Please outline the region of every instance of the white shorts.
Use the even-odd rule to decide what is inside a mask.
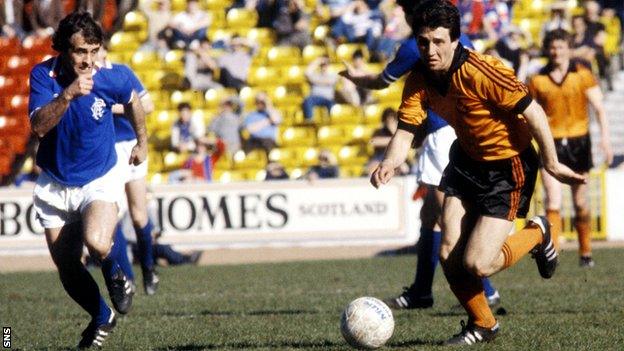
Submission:
[[[71,223],[81,220],[81,215],[90,203],[97,200],[114,203],[118,203],[123,193],[123,184],[119,180],[119,176],[115,166],[103,176],[102,176],[81,187],[77,186],[76,187],[66,186],[58,183],[45,173],[41,173],[37,180],[34,190],[34,208],[38,219],[42,227],[47,228],[59,228]]]
[[[116,142],[115,146],[117,154],[117,163],[115,167],[119,168],[119,173],[125,183],[144,178],[147,176],[148,170],[148,165],[147,160],[137,166],[130,164],[129,163],[130,156],[133,148],[136,144],[136,139],[131,140]]]
[[[419,183],[421,183],[438,186],[441,180],[442,174],[449,161],[449,151],[452,144],[457,137],[452,127],[446,126],[428,135],[425,139],[419,155],[416,170],[416,175]]]

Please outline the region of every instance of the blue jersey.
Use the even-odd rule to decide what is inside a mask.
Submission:
[[[420,58],[420,54],[418,50],[416,40],[414,37],[410,37],[401,44],[394,58],[386,67],[382,73],[382,77],[385,82],[389,84],[392,84],[402,76],[412,70],[416,63]],[[438,115],[432,111],[428,110],[426,122],[427,124],[427,132],[431,133],[447,125],[447,122]],[[469,48],[474,49],[474,48],[468,36],[462,33],[460,36],[459,40],[462,45]]]
[[[95,84],[90,94],[73,99],[57,125],[41,138],[36,163],[47,174],[58,183],[68,186],[83,186],[107,173],[115,165],[117,158],[114,144],[115,134],[111,106],[117,103],[129,103],[132,97],[132,87],[126,76],[113,70],[94,68],[93,80]],[[35,66],[30,73],[30,89],[29,112],[31,118],[37,110],[48,104],[72,83],[73,79],[65,72],[56,56]]]
[[[114,124],[116,136],[116,142],[131,140],[136,139],[136,134],[130,121],[124,114],[114,114]],[[136,91],[139,98],[141,98],[147,94],[147,91],[131,69],[127,66],[122,64],[112,64],[110,68],[117,71],[121,75],[125,75],[129,81],[134,91]]]

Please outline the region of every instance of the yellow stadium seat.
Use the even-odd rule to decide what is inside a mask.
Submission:
[[[107,54],[107,58],[110,62],[115,63],[128,63],[130,60],[133,54],[132,52],[108,52]]]
[[[149,175],[149,183],[153,185],[166,184],[168,179],[168,173],[164,172],[157,172]]]
[[[301,63],[301,53],[299,47],[287,46],[277,46],[269,49],[266,56],[268,65],[278,66],[289,65],[296,65]]]
[[[217,89],[208,89],[204,95],[205,103],[204,101],[205,108],[212,109],[217,109],[222,101],[223,101],[229,97],[236,96],[237,94],[236,90],[231,88],[219,88]]]
[[[185,91],[177,90],[172,93],[170,98],[171,100],[171,106],[176,109],[178,105],[183,102],[190,104],[192,109],[200,109],[204,107],[204,95],[201,91],[187,90]]]
[[[273,30],[269,28],[250,28],[246,35],[247,39],[253,42],[257,43],[262,46],[272,46],[275,42],[275,34]]]
[[[282,68],[282,75],[284,78],[286,84],[304,84],[307,80],[305,76],[305,66],[292,65],[288,66]]]
[[[395,106],[399,107],[401,100],[404,82],[400,81],[392,84],[385,89],[377,90],[373,90],[372,93],[373,98],[377,100],[379,104],[380,103],[395,103]]]
[[[111,38],[109,44],[109,52],[131,52],[136,50],[141,44],[139,38],[135,32],[125,32],[121,31],[115,33]]]
[[[300,106],[286,106],[288,107],[283,107],[279,109],[282,115],[282,121],[281,125],[285,126],[289,126],[296,125],[304,123],[303,113]]]
[[[377,128],[375,126],[367,125],[355,125],[357,126],[352,126],[349,129],[352,141],[368,142],[371,138]]]
[[[226,25],[226,14],[224,9],[222,8],[218,8],[220,9],[209,9],[209,13],[211,17],[210,29],[211,28],[224,28]]]
[[[240,101],[244,104],[245,109],[255,109],[255,98],[258,93],[263,92],[267,92],[266,88],[262,87],[245,87],[240,90],[239,97]]]
[[[155,114],[155,120],[154,125],[157,131],[171,131],[172,126],[178,118],[178,112],[174,110],[163,110]]]
[[[184,84],[184,78],[183,74],[181,74],[174,72],[166,72],[160,80],[160,84],[163,89],[168,90],[172,90],[181,89]]]
[[[331,109],[329,114],[331,124],[354,124],[361,123],[363,114],[360,107],[347,104],[335,104]]]
[[[157,53],[153,52],[143,51],[137,51],[132,55],[131,62],[132,68],[136,71],[152,71],[160,69],[162,67],[163,63],[160,57]]]
[[[164,155],[163,162],[163,170],[168,171],[172,171],[176,170],[181,169],[185,162],[189,158],[189,154],[186,153],[168,152]]]
[[[170,71],[180,72],[184,72],[184,61],[185,52],[182,50],[169,50],[165,55],[165,68]]]
[[[383,111],[387,108],[391,108],[396,111],[399,105],[391,103],[387,104],[371,104],[364,107],[364,118],[363,122],[368,125],[377,126],[381,126],[382,122],[381,118]]]
[[[223,171],[226,170],[231,170],[233,167],[233,163],[232,156],[228,153],[224,153],[220,157],[215,164],[215,170]]]
[[[171,11],[175,13],[176,12],[184,11],[186,8],[186,0],[171,0],[170,7],[171,7]]]
[[[304,92],[302,91],[300,86],[278,86],[273,89],[269,91],[271,97],[274,105],[279,108],[289,106],[301,106],[303,99]]]
[[[342,165],[339,170],[339,174],[340,178],[358,178],[363,176],[364,174],[365,167],[362,165],[351,165],[353,166],[346,165]]]
[[[310,167],[314,165],[318,164],[318,157],[319,151],[320,150],[315,147],[310,147],[306,148],[302,148],[299,152],[300,154],[298,157],[300,166]]]
[[[258,21],[258,15],[256,11],[243,8],[232,8],[227,12],[226,19],[227,26],[234,29],[241,28],[250,28],[255,27]]]
[[[285,169],[290,179],[299,179],[305,175],[307,171],[307,168],[297,167],[290,167],[292,168],[287,168]]]
[[[215,170],[213,179],[221,183],[225,183],[236,182],[246,181],[246,175],[244,172],[240,171],[225,171]]]
[[[307,65],[308,64],[313,61],[318,57],[327,56],[331,58],[330,52],[326,46],[320,45],[306,45],[302,51],[302,55],[303,63]]]
[[[339,149],[338,155],[338,161],[340,165],[363,165],[368,162],[369,158],[365,147],[357,145],[352,146],[344,146]]]
[[[238,34],[237,32],[231,29],[225,28],[210,28],[207,32],[207,38],[208,38],[210,42],[225,41],[227,41],[233,37],[233,36]]]
[[[155,106],[155,109],[160,110],[164,110],[172,108],[170,104],[170,96],[169,92],[163,90],[157,89],[153,89],[155,90],[150,90],[150,94]],[[141,78],[141,80],[146,87],[148,87],[145,80]]]
[[[233,0],[201,0],[201,5],[204,9],[212,11],[217,10],[223,10],[232,6]]]
[[[338,61],[344,61],[351,62],[353,53],[357,50],[363,51],[362,52],[366,61],[368,61],[369,57],[369,53],[368,49],[365,44],[351,43],[344,43],[337,46],[336,51],[336,57]]]
[[[127,32],[136,31],[138,32],[143,31],[147,31],[148,23],[147,19],[143,13],[139,11],[129,11],[124,17],[123,25],[122,26],[122,30]]]
[[[266,166],[267,160],[266,152],[264,150],[256,149],[257,150],[252,150],[247,153],[241,150],[237,151],[233,156],[233,169],[240,170],[240,169],[263,168]]]
[[[330,36],[331,28],[327,25],[319,25],[314,29],[313,34],[313,39],[316,43],[323,44],[325,43],[325,39],[329,36]]]
[[[316,143],[316,133],[314,128],[310,127],[287,127],[283,128],[280,128],[280,132],[278,135],[277,143],[280,147],[301,146],[314,146]]]
[[[329,126],[323,126],[318,129],[317,136],[317,141],[319,146],[340,145],[345,145],[351,141],[351,135],[349,126],[343,125],[333,125]]]
[[[290,147],[288,148],[275,148],[270,151],[268,157],[270,162],[275,162],[279,163],[285,167],[295,167],[299,165],[300,161],[298,156],[299,154],[299,148],[295,147]]]
[[[259,67],[251,67],[248,77],[247,81],[250,86],[260,86],[264,87],[268,85],[279,85],[284,83],[285,81],[282,77],[282,72],[279,68],[275,67],[268,67],[263,66]]]

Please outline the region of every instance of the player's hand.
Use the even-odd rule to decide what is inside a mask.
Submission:
[[[342,62],[344,65],[346,69],[339,72],[338,74],[343,77],[351,81],[354,77],[358,76],[358,72],[355,67],[354,67],[349,63],[343,60]]]
[[[82,96],[90,94],[93,88],[94,84],[92,74],[88,73],[89,74],[79,74],[73,82],[65,89],[64,94],[65,98],[69,100]]]
[[[613,161],[613,156],[614,158],[613,152],[611,148],[610,142],[606,141],[601,141],[601,148],[605,157],[605,162],[607,166],[611,165]]]
[[[560,163],[556,163],[555,165],[550,167],[546,167],[546,171],[560,182],[563,183],[572,185],[575,184],[583,184],[587,183],[587,178],[584,176],[575,172],[565,165]]]
[[[136,166],[140,164],[146,160],[147,154],[147,145],[145,144],[141,144],[137,143],[133,148],[130,156],[129,163],[130,164],[132,164]]]
[[[370,179],[371,184],[376,188],[383,184],[387,184],[390,179],[394,176],[396,170],[392,166],[385,162],[381,162],[373,172]]]

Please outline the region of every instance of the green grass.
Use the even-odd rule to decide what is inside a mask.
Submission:
[[[354,298],[365,295],[383,297],[396,294],[412,280],[415,255],[355,260],[224,266],[161,268],[161,286],[156,296],[148,297],[139,291],[129,316],[121,318],[114,333],[106,342],[105,350],[214,350],[349,350],[339,331],[340,313],[346,304]],[[525,258],[515,267],[494,277],[493,281],[500,291],[508,314],[499,318],[503,329],[494,343],[476,347],[481,350],[624,350],[624,249],[605,249],[594,252],[597,264],[594,269],[579,269],[575,252],[564,253],[558,272],[550,282],[540,279],[533,261]],[[21,349],[67,349],[75,346],[88,317],[64,292],[55,272],[0,274],[0,326],[11,326],[13,347]],[[434,285],[435,307],[421,311],[402,311],[395,313],[395,332],[385,348],[395,350],[427,350],[444,349],[438,343],[458,331],[463,314],[452,308],[456,303],[439,269]],[[101,273],[96,276],[102,288]]]

